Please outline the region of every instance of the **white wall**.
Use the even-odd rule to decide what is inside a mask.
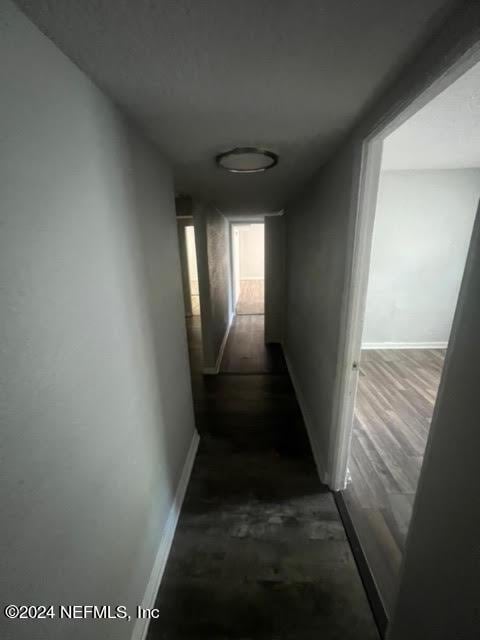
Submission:
[[[463,272],[475,214],[480,194],[480,169],[457,169],[453,170],[389,171],[381,173],[375,219],[363,338],[363,346],[386,347],[398,344],[447,343]]]
[[[284,349],[288,365],[300,401],[306,424],[310,426],[310,436],[314,455],[322,480],[328,482],[328,456],[332,435],[330,431],[335,393],[339,339],[341,334],[342,293],[344,282],[348,247],[347,242],[349,227],[348,213],[351,200],[344,181],[349,179],[353,172],[354,158],[347,152],[331,160],[309,183],[304,190],[286,209],[286,305],[284,329]]]
[[[214,373],[218,368],[227,330],[230,324],[230,271],[229,228],[226,218],[213,206],[197,203],[194,210],[195,237],[199,285],[204,365],[205,372]]]
[[[0,20],[0,182],[1,204],[0,263],[1,440],[0,453],[0,566],[2,603],[64,603],[125,604],[132,609],[141,602],[194,429],[171,172],[151,144],[143,140],[93,84],[11,4],[2,0]],[[120,640],[130,638],[133,622],[58,621],[9,621],[0,616],[0,635],[3,640],[32,638]]]
[[[239,235],[239,253],[240,279],[264,279],[265,264],[264,263],[265,248],[264,233],[264,223],[256,224],[240,225],[237,227]]]
[[[424,91],[439,90],[446,82],[446,69],[473,48],[478,52],[478,26],[480,18],[480,2],[466,2],[458,5],[440,30],[386,88],[332,156],[287,207],[287,279],[286,350],[292,372],[303,397],[302,410],[307,409],[314,449],[328,461],[337,441],[337,399],[351,363],[346,360],[345,339],[363,147],[364,141],[393,117],[411,106]],[[461,345],[453,368],[443,374],[449,382],[449,403],[437,408],[438,432],[433,421],[429,434],[428,453],[424,461],[408,536],[397,607],[387,633],[388,640],[421,639],[449,640],[453,637],[474,638],[478,631],[478,532],[480,516],[478,460],[480,411],[477,377],[480,338],[477,297],[473,296],[460,325]],[[478,263],[473,288],[478,287]]]

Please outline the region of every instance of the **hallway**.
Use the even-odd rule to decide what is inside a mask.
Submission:
[[[478,637],[480,495],[478,363],[480,359],[480,0],[368,0],[228,3],[217,0],[141,2],[0,0],[1,149],[0,176],[0,519],[1,640],[378,640],[387,623],[377,592],[390,583],[388,640],[448,640]],[[398,387],[391,380],[413,355],[399,362],[359,361],[360,343],[372,348],[443,348],[451,334],[423,464],[422,457],[440,354]],[[358,414],[352,447],[351,476],[367,480],[345,490],[355,389],[359,378],[365,401]],[[372,334],[360,336],[372,282]],[[383,582],[371,576],[365,558],[374,546]],[[390,235],[393,243],[377,252],[375,239]],[[399,422],[392,412],[398,405],[406,414]],[[415,294],[411,301],[406,282],[413,281]],[[369,279],[369,263],[381,268]]]
[[[283,373],[287,371],[285,360],[279,344],[264,344],[264,315],[260,314],[252,315],[237,315],[236,319],[231,328],[221,363],[221,373],[255,374],[260,373]]]
[[[148,639],[299,639],[308,638],[366,640],[379,637],[332,495],[319,482],[299,408],[287,371],[266,374],[198,376],[198,348],[200,336],[198,318],[188,318],[188,323],[197,426],[201,436],[200,445],[166,570],[155,605],[160,608],[160,617],[150,623]],[[237,323],[249,322],[246,316],[235,320],[231,336],[248,336]],[[257,350],[265,350],[262,331],[257,331]]]

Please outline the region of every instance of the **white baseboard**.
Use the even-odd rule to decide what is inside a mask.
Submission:
[[[296,395],[299,404],[306,428],[309,439],[315,462],[318,474],[322,483],[328,485],[329,479],[322,453],[320,451],[315,435],[314,423],[308,410],[305,398],[298,383],[291,361],[287,353],[284,348],[284,354],[288,370]]]
[[[374,342],[363,343],[361,348],[364,350],[372,350],[395,349],[446,349],[449,343],[445,341],[441,341],[439,342],[382,342],[378,343]]]
[[[199,434],[195,429],[174,498],[163,532],[150,577],[147,584],[141,606],[150,609],[154,607],[155,602],[159,588],[167,562],[180,513],[196,455],[199,442]],[[147,635],[150,620],[140,618],[136,620],[132,633],[131,640],[144,640]]]
[[[241,276],[240,281],[264,281],[264,277],[248,276],[250,277],[242,277]]]
[[[202,372],[206,375],[215,375],[219,373],[223,356],[224,351],[228,338],[230,330],[233,320],[235,313],[231,313],[229,317],[229,321],[220,347],[215,366],[213,367],[204,367]]]

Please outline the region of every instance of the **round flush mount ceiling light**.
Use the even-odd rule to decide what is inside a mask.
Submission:
[[[275,166],[278,162],[278,155],[270,151],[264,149],[253,147],[238,147],[220,154],[216,156],[216,162],[218,166],[232,173],[254,173],[263,172]]]

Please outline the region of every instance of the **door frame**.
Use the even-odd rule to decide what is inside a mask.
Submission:
[[[352,207],[354,212],[353,245],[347,270],[347,278],[343,298],[340,337],[332,420],[332,436],[328,456],[328,482],[332,491],[340,491],[346,488],[347,472],[353,426],[355,401],[358,381],[361,346],[370,264],[372,240],[382,156],[383,140],[391,133],[453,83],[468,70],[480,61],[480,44],[477,43],[437,72],[430,84],[417,92],[408,103],[404,101],[397,103],[387,116],[374,126],[358,145],[353,178],[354,182]],[[452,327],[447,354],[451,343],[453,348],[455,327]],[[436,401],[446,391],[441,384]]]
[[[231,312],[236,315],[236,307],[239,295],[239,290],[237,290],[237,280],[239,283],[239,266],[238,243],[235,238],[235,230],[238,225],[230,222],[229,227],[230,257],[230,270],[231,292]]]
[[[229,262],[230,266],[230,292],[231,310],[230,310],[232,317],[236,315],[236,306],[238,299],[239,292],[236,291],[235,278],[235,259],[234,240],[233,236],[234,232],[234,227],[242,226],[263,224],[265,229],[265,215],[257,215],[255,216],[233,216],[227,219],[229,227],[229,252],[230,258]],[[265,255],[265,236],[264,238],[264,257]],[[265,277],[265,270],[264,272],[264,279]]]

